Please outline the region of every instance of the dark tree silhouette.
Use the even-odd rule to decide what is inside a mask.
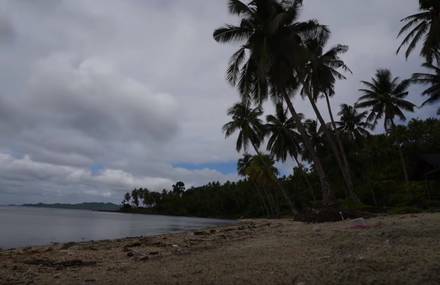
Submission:
[[[227,114],[232,117],[232,121],[225,124],[223,128],[226,137],[230,136],[235,132],[239,132],[237,139],[236,148],[239,153],[242,149],[246,152],[250,143],[252,145],[258,157],[264,157],[259,150],[259,147],[264,137],[265,132],[263,123],[259,117],[263,114],[263,112],[260,106],[253,108],[249,105],[249,102],[240,102],[242,103],[237,103],[229,109]],[[282,185],[275,178],[275,182],[292,209],[292,212],[296,213],[296,210]],[[267,165],[267,175],[271,178],[269,165]]]
[[[299,86],[298,69],[305,65],[306,57],[306,48],[302,41],[303,37],[308,34],[325,32],[326,28],[315,21],[298,22],[299,11],[302,4],[302,0],[288,1],[265,0],[253,1],[247,4],[237,0],[228,2],[230,13],[241,17],[240,25],[227,25],[214,31],[214,39],[219,42],[239,42],[243,43],[237,52],[233,53],[227,72],[227,78],[229,82],[238,88],[243,99],[261,103],[270,95],[276,100],[284,100],[293,117],[298,130],[301,135],[304,145],[312,158],[320,180],[324,204],[334,204],[334,194],[330,187],[327,177],[321,162],[308,138],[304,127],[290,97]]]
[[[344,71],[351,71],[340,57],[340,55],[348,51],[348,46],[342,45],[338,45],[325,52],[323,52],[329,37],[329,32],[324,31],[318,34],[313,34],[305,38],[304,41],[308,51],[306,64],[302,71],[302,79],[303,85],[302,92],[309,100],[320,124],[333,154],[336,159],[337,164],[343,176],[347,189],[346,196],[355,201],[359,201],[354,192],[354,188],[350,168],[343,145],[337,132],[329,98],[330,96],[334,95],[334,86],[337,79],[347,79],[339,72]],[[331,120],[332,126],[336,136],[330,131],[316,103],[320,96],[324,96],[326,100]]]
[[[391,72],[386,69],[379,69],[371,82],[361,81],[365,88],[360,90],[364,95],[360,97],[355,106],[362,109],[368,109],[370,113],[366,119],[376,127],[378,120],[384,118],[384,128],[388,133],[395,125],[395,116],[404,121],[406,118],[404,111],[413,112],[415,105],[409,101],[404,99],[408,94],[407,90],[410,84],[410,80],[399,81],[398,77],[393,78]]]
[[[412,77],[412,81],[416,83],[430,85],[427,89],[423,91],[422,95],[430,97],[425,101],[423,102],[422,106],[426,104],[433,104],[440,101],[440,68],[432,64],[426,63],[422,65],[428,69],[432,70],[432,73],[415,73]],[[440,107],[438,113],[440,116]]]
[[[367,111],[362,112],[358,112],[355,107],[346,104],[342,104],[340,112],[338,114],[340,118],[338,122],[336,122],[338,129],[341,132],[352,141],[356,141],[358,142],[370,135],[369,129],[373,127],[366,120],[367,115]]]
[[[428,63],[432,63],[435,58],[438,62],[440,59],[440,1],[436,0],[419,0],[419,8],[420,12],[409,16],[401,20],[405,24],[401,29],[397,37],[399,37],[406,33],[405,37],[402,42],[397,51],[398,54],[404,46],[408,46],[405,53],[407,59],[419,42],[423,40],[423,44],[420,52],[421,56],[425,58]]]
[[[299,143],[301,138],[299,133],[295,129],[295,124],[293,119],[288,117],[287,110],[285,110],[282,103],[277,103],[274,115],[268,115],[266,118],[266,130],[269,137],[267,145],[267,149],[275,158],[285,162],[288,156],[293,157],[298,166],[298,169],[303,177],[313,197],[315,196],[313,187],[305,172],[305,168],[299,157],[302,152],[303,154],[303,149]],[[300,117],[303,117],[302,113]]]

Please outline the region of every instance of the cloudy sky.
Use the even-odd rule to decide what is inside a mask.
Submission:
[[[220,127],[228,120],[224,111],[238,99],[236,92],[224,80],[224,68],[235,47],[216,44],[212,38],[213,29],[223,24],[237,21],[228,15],[225,0],[0,0],[0,204],[31,202],[47,202],[120,201],[123,193],[132,188],[142,186],[155,190],[167,188],[177,180],[183,180],[188,185],[199,185],[212,180],[222,181],[236,179],[234,141],[224,139]],[[398,44],[395,38],[400,25],[399,19],[416,11],[418,1],[410,0],[375,0],[305,0],[302,19],[316,18],[331,28],[333,34],[331,42],[349,44],[350,50],[344,58],[353,71],[348,80],[338,83],[334,104],[353,103],[357,99],[360,80],[368,80],[380,66],[390,68],[396,75],[407,77],[419,68],[421,61],[415,54],[407,61],[394,53]],[[427,107],[411,116],[425,117],[434,115],[434,108]],[[413,88],[411,98],[416,104],[422,101],[418,88]],[[298,101],[301,111],[314,118],[311,111],[305,103]]]

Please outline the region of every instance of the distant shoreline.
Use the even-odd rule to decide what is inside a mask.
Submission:
[[[119,205],[112,203],[106,203],[95,202],[91,203],[80,203],[76,204],[58,203],[47,203],[25,204],[15,205],[17,204],[5,205],[0,205],[4,207],[27,207],[36,208],[59,209],[82,210],[96,211],[101,212],[120,213],[125,214],[148,215],[155,215],[177,217],[199,218],[216,219],[233,220],[245,218],[253,218],[251,217],[229,216],[216,215],[218,216],[194,215],[186,215],[183,213],[178,213],[160,212],[156,210],[149,208],[123,208]]]
[[[230,220],[237,220],[245,218],[243,217],[215,216],[201,216],[189,215],[166,213],[162,213],[145,208],[141,208],[135,209],[125,210],[119,207],[118,209],[102,209],[82,208],[78,207],[78,208],[69,207],[55,206],[57,204],[23,204],[21,205],[0,205],[0,207],[27,207],[32,208],[53,209],[76,210],[93,211],[97,212],[112,213],[128,214],[141,215],[147,215],[145,216],[151,215],[162,216],[175,217],[190,218],[207,219]],[[65,204],[68,205],[80,205],[78,204]]]
[[[104,211],[110,211],[115,212],[120,210],[120,205],[115,204],[113,203],[91,202],[86,202],[84,203],[69,204],[67,203],[41,203],[31,204],[13,205],[10,206],[14,206],[25,207],[44,208],[67,209],[77,210],[81,210]]]

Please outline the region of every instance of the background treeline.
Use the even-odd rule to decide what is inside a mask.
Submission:
[[[231,14],[239,19],[239,24],[227,24],[213,31],[213,39],[220,43],[232,43],[237,49],[232,55],[226,69],[226,80],[239,92],[239,101],[226,112],[231,119],[223,127],[225,137],[236,137],[236,150],[244,156],[237,162],[237,170],[244,180],[234,183],[214,183],[185,191],[183,183],[174,184],[173,190],[155,194],[142,188],[127,194],[124,201],[124,210],[145,206],[145,211],[170,214],[208,216],[278,216],[285,213],[297,216],[309,212],[322,212],[331,219],[338,218],[340,209],[388,210],[391,206],[397,211],[434,208],[438,206],[439,187],[438,183],[440,152],[439,121],[434,119],[423,121],[413,120],[406,126],[400,126],[397,122],[405,122],[409,114],[426,105],[440,103],[440,0],[419,0],[419,11],[402,19],[402,27],[397,36],[403,40],[397,49],[397,54],[406,49],[405,58],[419,48],[425,72],[409,74],[407,79],[394,76],[391,69],[380,67],[369,80],[362,81],[353,105],[334,106],[334,97],[338,95],[335,87],[338,80],[346,80],[351,71],[342,58],[349,48],[346,44],[329,45],[331,34],[330,28],[315,19],[299,20],[303,0],[259,0],[251,1],[229,0],[227,6]],[[291,176],[280,179],[274,162],[282,163],[291,159],[298,165]],[[409,87],[414,84],[425,86],[421,94],[425,101],[419,106],[409,100]],[[307,102],[313,111],[307,119],[298,107],[300,100]],[[275,112],[267,115],[263,109],[273,102]],[[382,125],[384,134],[370,134]]]
[[[334,170],[329,172],[332,185],[337,189],[336,195],[344,209],[361,209],[367,211],[400,213],[440,209],[440,172],[429,172],[436,167],[429,161],[440,163],[440,155],[440,121],[435,119],[423,120],[411,120],[407,126],[400,126],[388,135],[370,135],[354,142],[349,135],[344,138],[356,183],[355,189],[362,203],[353,204],[345,199],[343,182],[331,158],[325,159],[325,167]],[[254,159],[258,161],[257,157],[246,156],[238,162],[238,172],[246,177],[239,181],[222,183],[214,182],[203,186],[186,189],[182,181],[177,183],[168,191],[154,192],[144,188],[136,189],[125,194],[122,210],[133,212],[224,218],[277,216],[290,214],[289,206],[275,184],[253,169],[250,165],[242,162]],[[319,204],[319,180],[311,168],[301,169],[296,167],[292,175],[278,179],[284,186],[297,209],[313,208]],[[405,166],[409,181],[405,180]],[[405,158],[402,163],[401,152]],[[321,152],[325,152],[323,144]],[[264,158],[270,160],[269,156]]]

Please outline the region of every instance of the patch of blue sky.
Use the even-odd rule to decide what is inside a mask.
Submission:
[[[91,165],[89,169],[90,169],[91,174],[95,176],[101,174],[105,169],[104,165],[97,163],[95,163]]]
[[[172,166],[176,167],[191,170],[195,170],[210,169],[215,170],[221,173],[226,175],[231,174],[236,174],[237,170],[236,171],[237,165],[236,161],[231,161],[227,162],[220,162],[198,163],[190,163],[182,162],[176,163]]]

